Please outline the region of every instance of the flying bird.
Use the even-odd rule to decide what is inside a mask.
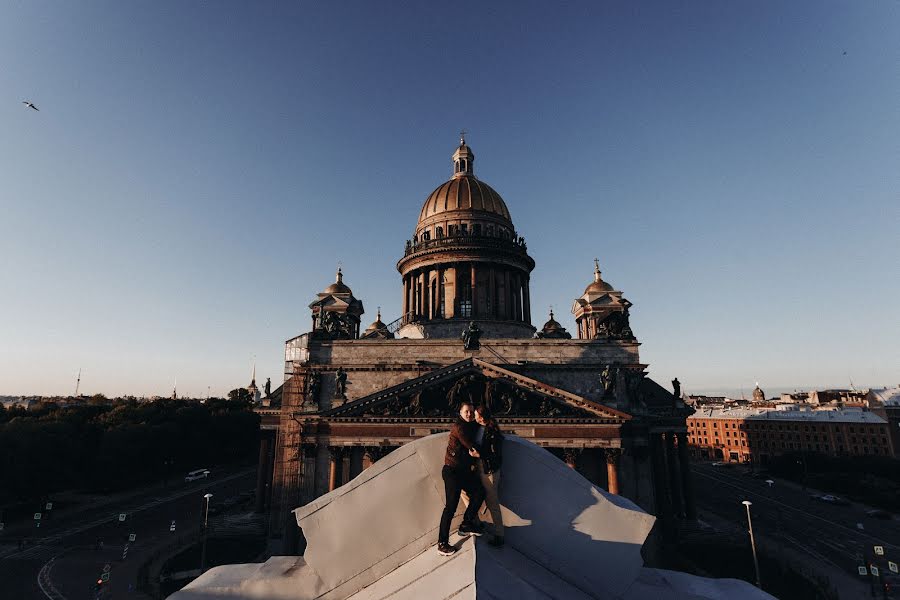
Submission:
[[[22,101],[22,103],[26,105],[26,107],[30,108],[36,111],[40,111],[39,110],[32,102],[28,101]]]

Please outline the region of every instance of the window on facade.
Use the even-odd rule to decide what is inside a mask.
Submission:
[[[477,236],[481,236],[482,234],[482,225],[477,223],[473,225],[473,235]]]
[[[468,235],[468,224],[466,223],[462,223],[460,227],[461,227],[461,232],[460,230],[461,235]]]
[[[460,317],[467,318],[472,316],[472,289],[470,280],[468,276],[465,276],[460,283],[459,294],[459,305]]]
[[[430,232],[428,231],[424,231],[422,235],[423,242],[424,241],[430,240]]]

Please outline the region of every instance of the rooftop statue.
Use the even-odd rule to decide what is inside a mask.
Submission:
[[[464,348],[467,350],[475,350],[479,349],[480,345],[481,330],[480,330],[475,322],[471,321],[467,329],[464,330],[461,337],[464,343]]]
[[[336,382],[335,397],[346,398],[347,374],[345,370],[341,367],[339,367],[336,372],[335,377]]]

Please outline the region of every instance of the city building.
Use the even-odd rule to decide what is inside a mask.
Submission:
[[[869,390],[866,396],[866,402],[874,412],[888,421],[893,445],[896,453],[900,454],[900,386],[895,387],[875,388]]]
[[[767,408],[700,409],[687,419],[688,437],[692,453],[695,457],[731,462],[765,464],[772,458],[790,452],[817,452],[832,455],[870,456],[893,456],[896,448],[890,434],[887,420],[872,412],[860,410],[798,410],[794,407],[784,407],[788,410],[775,410]]]
[[[355,296],[342,270],[310,303],[309,329],[286,342],[284,380],[276,426],[273,414],[266,414],[260,458],[267,461],[259,487],[270,515],[271,549],[291,553],[300,543],[290,511],[346,483],[391,450],[450,427],[464,398],[489,405],[506,431],[543,446],[600,487],[627,497],[665,522],[694,517],[685,421],[692,409],[648,377],[639,356],[639,343],[629,321],[632,303],[601,275],[599,263],[572,307],[577,329],[573,337],[552,315],[540,329],[532,324],[530,276],[536,266],[502,196],[474,174],[474,154],[463,138],[452,157],[452,176],[427,195],[398,262],[399,317],[385,324],[380,313],[370,326],[362,328],[363,301]]]

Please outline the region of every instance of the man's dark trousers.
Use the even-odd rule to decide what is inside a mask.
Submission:
[[[471,469],[455,469],[445,465],[442,470],[442,476],[445,487],[445,504],[440,523],[438,542],[449,543],[449,533],[452,520],[460,500],[461,491],[465,490],[469,498],[469,504],[463,518],[463,523],[467,525],[478,522],[477,514],[484,500],[485,492],[479,479]]]

